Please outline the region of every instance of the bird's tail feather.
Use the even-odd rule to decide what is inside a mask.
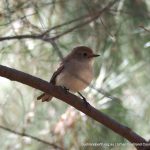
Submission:
[[[47,101],[47,102],[51,100],[52,98],[52,96],[48,94],[44,93],[42,94],[41,95],[37,97],[37,101],[38,100],[42,99],[42,102]]]

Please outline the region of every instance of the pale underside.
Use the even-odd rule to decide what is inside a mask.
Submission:
[[[87,87],[90,83],[93,77],[93,71],[91,66],[92,64],[92,62],[85,62],[87,61],[82,62],[76,61],[74,60],[67,64],[66,65],[65,67],[59,75],[57,75],[56,80],[56,85],[61,86],[63,86],[69,89],[70,91],[75,92],[81,91]]]

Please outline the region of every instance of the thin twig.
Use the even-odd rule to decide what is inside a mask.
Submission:
[[[101,10],[95,14],[89,19],[88,19],[85,21],[76,25],[73,27],[65,31],[64,32],[57,35],[53,37],[50,38],[54,40],[59,38],[73,31],[78,28],[80,28],[94,21],[98,18],[99,18],[99,16],[111,7],[119,0],[113,0],[115,1],[111,2]]]
[[[114,37],[108,29],[106,25],[104,23],[101,17],[100,16],[100,20],[106,32],[109,36],[113,38]]]
[[[56,43],[55,40],[50,40],[50,42],[53,47],[56,51],[60,59],[63,60],[63,58],[64,58],[62,53]]]
[[[42,39],[41,35],[35,34],[30,35],[32,34],[24,34],[26,35],[22,35],[10,36],[4,37],[0,37],[0,41],[10,40],[19,39],[17,40],[24,39],[40,39],[41,40]]]
[[[140,25],[139,28],[141,28],[145,31],[150,33],[150,30],[146,28],[142,25]]]
[[[30,135],[26,133],[24,133],[18,132],[9,128],[5,127],[1,125],[0,124],[0,128],[4,130],[15,134],[20,136],[24,136],[32,139],[42,143],[53,147],[57,149],[63,150],[64,149],[59,146],[53,143],[48,142],[44,140],[38,138],[34,136]]]

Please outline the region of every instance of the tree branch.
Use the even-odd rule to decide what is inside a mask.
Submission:
[[[42,39],[41,33],[40,35],[35,35],[31,34],[33,35],[27,34],[25,35],[18,35],[12,36],[0,37],[0,41],[10,40],[19,39],[17,40],[26,39]]]
[[[42,33],[38,34],[30,35],[31,34],[19,35],[3,37],[0,37],[0,41],[9,40],[20,39],[18,40],[23,39],[35,39],[42,40],[46,42],[50,42],[59,38],[71,32],[88,24],[94,21],[98,18],[99,18],[100,15],[111,8],[115,3],[119,1],[120,0],[115,0],[107,4],[104,8],[99,11],[96,12],[91,15],[92,14],[88,14],[72,20],[59,25],[57,25],[49,29]],[[82,20],[81,19],[86,21],[83,21],[74,26],[59,34],[54,36],[55,37],[51,37],[47,35],[49,32],[53,30],[61,27],[72,23],[78,21]]]
[[[146,140],[136,133],[134,132],[129,128],[119,123],[113,119],[99,111],[89,104],[88,107],[86,107],[82,99],[70,93],[68,93],[66,94],[62,88],[57,86],[55,86],[41,79],[25,73],[8,67],[1,65],[0,66],[0,76],[4,77],[8,79],[22,83],[37,89],[50,94],[51,95],[57,98],[74,107],[88,116],[102,124],[115,132],[129,141],[134,144],[135,147],[139,150],[145,150],[149,148],[150,150],[150,144]],[[147,147],[144,145],[148,144],[147,145],[149,144]]]
[[[73,31],[78,28],[80,28],[94,21],[99,18],[100,15],[110,8],[117,2],[120,0],[116,0],[112,1],[106,5],[103,9],[97,12],[92,14],[92,17],[90,13],[90,15],[86,15],[85,18],[89,17],[88,18],[87,20],[80,23],[71,28],[70,28],[63,32],[55,36],[50,38],[50,40],[53,40],[58,39],[58,38],[63,36]]]
[[[0,128],[4,130],[12,133],[20,136],[24,136],[32,139],[42,143],[53,147],[57,149],[63,150],[64,149],[59,146],[53,143],[48,142],[38,138],[34,136],[30,135],[26,133],[21,132],[23,133],[15,131],[9,128],[5,127],[1,125],[0,124]]]
[[[149,33],[150,33],[150,30],[146,28],[142,25],[140,25],[139,28],[140,28]]]

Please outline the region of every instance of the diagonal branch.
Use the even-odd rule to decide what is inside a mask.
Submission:
[[[48,142],[34,136],[30,135],[26,133],[23,133],[15,131],[9,128],[5,127],[1,125],[0,124],[0,128],[4,130],[12,133],[20,136],[24,136],[32,139],[42,143],[53,147],[57,149],[63,150],[63,148],[62,148],[57,145],[53,143]]]
[[[99,111],[89,104],[88,107],[85,106],[83,100],[78,97],[70,93],[68,93],[66,94],[62,88],[57,86],[55,86],[41,79],[25,73],[8,67],[1,65],[0,66],[0,76],[4,77],[11,80],[19,82],[37,89],[50,94],[51,95],[57,98],[74,107],[85,114],[90,117],[94,120],[97,121],[115,132],[129,141],[139,150],[146,150],[150,149],[150,143],[146,141],[146,140],[136,133],[134,132],[129,128],[119,123],[113,119],[106,115],[100,111]]]

